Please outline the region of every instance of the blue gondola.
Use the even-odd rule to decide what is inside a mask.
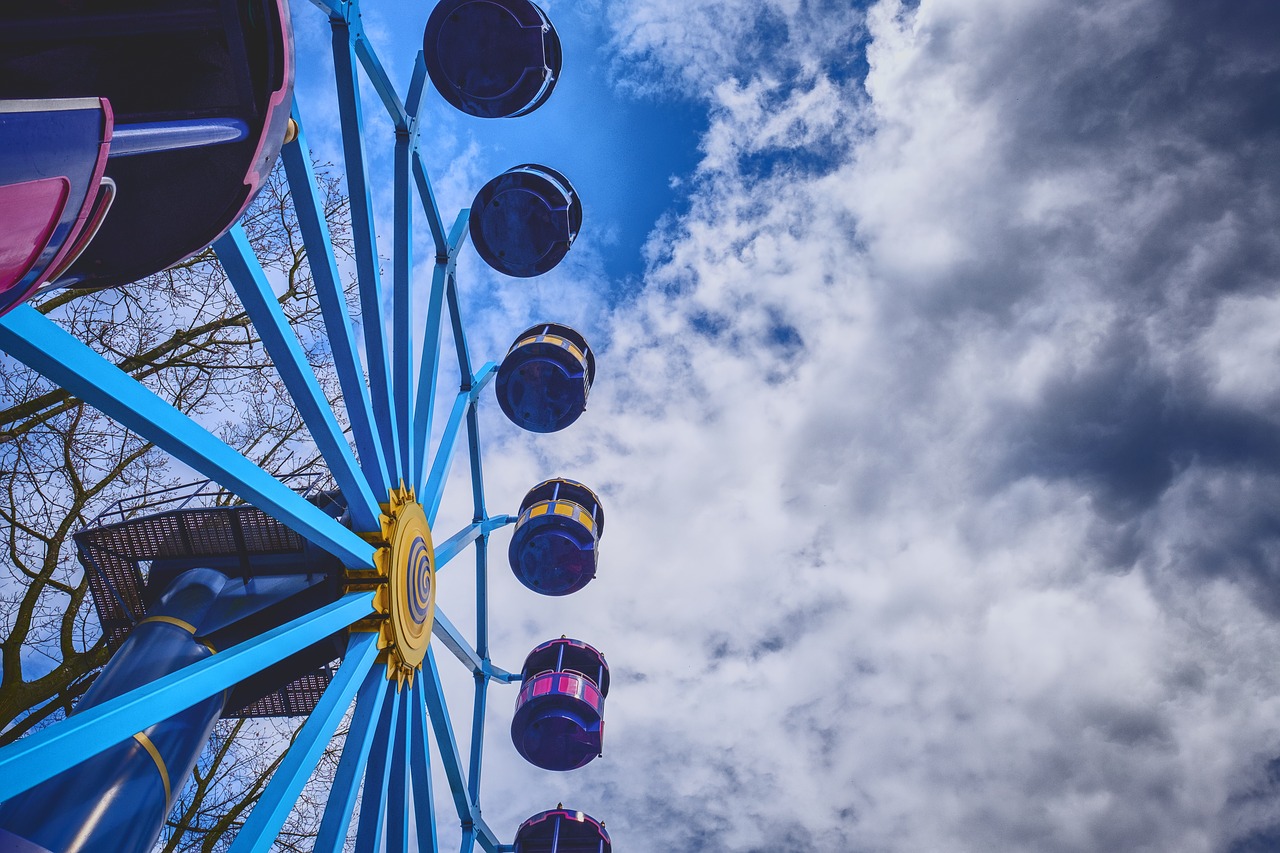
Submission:
[[[562,69],[562,51],[558,34],[543,11],[529,0],[440,0],[425,26],[423,47],[429,76],[440,94],[457,109],[474,116],[487,118],[520,116],[535,110],[548,99]]]
[[[517,337],[500,366],[496,379],[496,395],[501,409],[513,423],[531,432],[547,433],[561,430],[575,422],[584,412],[596,372],[594,354],[584,337],[570,327],[553,323],[543,323],[528,328]]]
[[[31,265],[0,299],[0,312],[46,282],[54,286],[93,289],[123,285],[166,268],[204,249],[238,219],[272,169],[286,135],[293,77],[292,41],[286,0],[121,0],[106,6],[94,0],[67,0],[54,4],[30,4],[9,9],[0,35],[0,102],[0,122],[12,121],[15,101],[50,111],[66,100],[91,100],[101,104],[102,141],[109,149],[103,181],[90,185],[81,227],[54,229],[68,236],[52,249],[59,262]],[[3,137],[3,193],[32,179],[21,174],[24,160],[38,171],[50,166],[41,147],[28,142],[16,147]],[[99,142],[78,142],[77,160],[88,163],[100,154]],[[45,255],[59,238],[52,241],[39,251]]]
[[[0,315],[21,303],[45,283],[71,264],[91,238],[109,207],[115,184],[104,176],[114,121],[109,104],[104,98],[81,98],[31,101],[0,101],[0,190]]]
[[[533,164],[523,164],[507,170],[484,185],[473,201],[469,216],[470,236],[479,255],[495,270],[514,277],[533,277],[549,271],[565,257],[581,228],[582,220],[581,200],[565,176],[549,167]]]
[[[583,767],[602,752],[604,701],[609,689],[609,669],[603,655],[590,645],[577,640],[562,638],[538,645],[527,657],[522,668],[522,685],[511,727],[512,739],[518,752],[530,763],[547,770],[565,771]]]
[[[603,823],[582,812],[566,809],[561,805],[555,809],[542,812],[529,818],[521,824],[517,831],[514,843],[514,853],[612,853],[611,841]]]
[[[562,596],[581,590],[596,574],[598,559],[598,545],[603,533],[604,513],[602,505],[593,491],[581,483],[563,478],[555,478],[540,483],[528,492],[521,504],[518,518],[509,548],[509,561],[515,576],[529,589],[545,595]]]

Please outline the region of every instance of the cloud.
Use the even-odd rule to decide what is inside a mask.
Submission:
[[[874,4],[864,14],[819,3],[714,4],[651,2],[608,5],[622,79],[637,92],[675,83],[707,104],[711,118],[688,214],[667,220],[650,238],[645,290],[613,312],[588,415],[566,433],[527,441],[499,437],[511,463],[491,473],[491,501],[514,504],[532,481],[560,472],[598,487],[610,514],[599,579],[570,601],[540,601],[502,578],[495,646],[517,657],[555,623],[600,646],[616,667],[605,759],[564,777],[507,764],[486,783],[497,826],[563,799],[608,820],[618,845],[641,851],[1254,850],[1280,826],[1272,760],[1279,753],[1276,503],[1276,234],[1275,11],[1263,3],[946,0]],[[848,54],[865,51],[865,77]]]

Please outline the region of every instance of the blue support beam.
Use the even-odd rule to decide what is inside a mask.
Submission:
[[[388,682],[386,689],[387,695],[366,770],[357,832],[356,853],[380,853],[382,833],[385,818],[384,803],[391,766],[388,760],[390,751],[393,745],[401,706],[394,682]]]
[[[291,744],[284,758],[230,848],[230,853],[264,853],[271,849],[279,832],[320,759],[378,653],[377,632],[358,632],[351,635],[343,662],[318,703]]]
[[[348,829],[384,703],[388,693],[388,683],[384,668],[374,667],[367,674],[356,701],[356,707],[323,816],[314,849],[318,853],[341,853],[345,846]]]
[[[424,679],[421,675],[415,679],[411,689],[411,706],[414,712],[412,716],[410,769],[411,769],[415,819],[418,836],[419,853],[438,853],[439,846],[436,826],[430,764],[430,752],[428,742],[426,704],[424,686]]]
[[[466,778],[432,647],[428,646],[426,657],[419,675],[423,682],[426,705],[437,745],[459,819],[465,828],[470,824],[472,811],[468,796]]]
[[[433,624],[433,635],[440,642],[461,662],[474,674],[481,674],[490,680],[506,683],[520,680],[521,676],[495,666],[486,658],[482,657],[463,636],[460,631],[443,613],[441,609],[437,607]]]
[[[469,795],[473,809],[478,810],[480,803],[480,785],[483,756],[484,725],[487,706],[487,694],[488,680],[482,671],[473,674],[474,682],[473,715],[468,773]]]
[[[29,306],[21,306],[0,319],[0,348],[173,456],[246,500],[343,561],[349,568],[373,568],[373,546],[267,473],[44,316]]]
[[[376,234],[373,216],[373,205],[364,151],[362,133],[363,124],[353,35],[346,21],[330,18],[333,34],[332,43],[347,181],[350,200],[366,356],[375,420],[391,472],[403,475],[405,469],[399,457],[399,446],[390,393],[391,382]]]
[[[416,393],[413,442],[418,454],[413,472],[413,482],[421,484],[430,438],[439,379],[439,363],[445,295],[453,276],[457,253],[463,242],[467,231],[465,216],[460,214],[450,234],[445,254],[438,254],[436,258],[421,360],[421,370]],[[470,376],[469,369],[463,376]]]
[[[469,378],[456,398],[439,445],[426,483],[418,492],[429,522],[433,524],[443,496],[444,488],[457,447],[457,441],[467,409],[474,407],[481,392],[497,373],[497,365],[493,362],[487,362],[476,375]]]
[[[241,226],[237,224],[212,245],[310,433],[346,500],[356,529],[366,531],[379,530],[379,502],[360,469],[347,441],[292,329]]]
[[[393,485],[385,454],[375,428],[372,406],[347,308],[345,289],[342,285],[322,202],[317,197],[317,183],[305,134],[295,100],[293,115],[299,127],[296,139],[282,148],[282,157],[333,357],[353,436],[367,480],[378,495],[386,494]]]
[[[392,352],[393,399],[403,476],[407,479],[420,467],[415,458],[420,446],[414,439],[414,398],[413,331],[414,327],[413,294],[412,208],[410,196],[410,137],[407,130],[398,130],[395,142],[393,188],[394,202]]]
[[[254,638],[50,726],[0,750],[0,800],[4,800],[62,772],[145,729],[235,685],[249,677],[373,613],[373,593],[351,593],[334,602]]]
[[[386,833],[386,853],[410,853],[409,832],[410,828],[409,813],[410,778],[409,771],[410,738],[414,722],[411,717],[415,711],[421,716],[425,711],[411,704],[411,691],[406,684],[400,691],[398,698],[401,706],[394,744],[391,754],[391,762],[387,792]]]
[[[420,363],[420,370],[413,412],[412,446],[414,450],[412,473],[414,484],[421,484],[428,454],[440,369],[440,355],[442,335],[442,321],[448,266],[437,259],[433,272]]]
[[[449,255],[449,243],[444,233],[443,222],[433,190],[419,149],[415,147],[413,151],[413,175],[422,207],[430,226],[438,258]]]

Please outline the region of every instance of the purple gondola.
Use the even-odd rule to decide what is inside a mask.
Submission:
[[[424,32],[423,48],[429,77],[444,99],[461,111],[477,117],[490,118],[523,116],[541,106],[549,97],[560,74],[562,62],[561,43],[554,27],[540,7],[528,0],[440,0],[429,17]]]
[[[544,433],[559,431],[574,423],[584,412],[596,372],[594,353],[583,336],[569,326],[553,323],[541,323],[520,332],[500,366],[496,379],[496,395],[502,411],[513,423],[529,431]]]
[[[511,730],[513,742],[521,756],[534,765],[547,770],[566,771],[582,767],[602,753],[604,701],[609,691],[609,670],[603,654],[583,641],[562,638],[544,643],[530,652],[522,668],[522,687],[517,699]]]
[[[508,552],[510,565],[517,578],[528,588],[543,595],[564,596],[580,590],[595,577],[598,563],[598,548],[604,525],[604,510],[596,494],[582,483],[564,478],[552,478],[530,489],[522,502]]]
[[[584,813],[559,807],[537,814],[524,821],[517,830],[514,843],[514,853],[612,853],[611,839],[603,823]]]
[[[33,4],[9,11],[0,34],[0,102],[0,122],[10,123],[21,110],[55,111],[61,101],[89,99],[102,106],[104,132],[99,142],[80,142],[73,158],[88,163],[106,143],[109,155],[102,177],[79,208],[79,230],[62,225],[53,230],[55,262],[48,258],[50,243],[36,251],[42,232],[28,237],[27,255],[38,251],[43,259],[25,269],[0,299],[0,313],[42,285],[91,289],[119,286],[158,272],[203,250],[237,220],[266,179],[285,140],[293,78],[292,38],[286,0],[122,0],[107,7],[92,0],[68,0],[55,4]],[[20,188],[51,165],[42,146],[5,144],[0,184],[0,218],[8,221]],[[5,253],[7,277],[13,277],[22,246]]]
[[[104,176],[112,135],[113,117],[109,103],[105,99],[83,98],[33,101],[0,101],[0,182],[0,315],[23,301],[48,280],[70,265],[87,244],[109,207],[115,184]]]

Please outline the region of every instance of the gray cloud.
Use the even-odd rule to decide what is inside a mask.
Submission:
[[[605,759],[564,778],[506,764],[490,800],[513,822],[557,796],[606,817],[621,848],[645,851],[1247,851],[1270,848],[1280,821],[1272,761],[1280,750],[1276,437],[1280,306],[1276,293],[1276,57],[1280,12],[1263,3],[947,0],[874,4],[864,13],[811,3],[651,2],[607,5],[623,77],[637,90],[676,83],[711,109],[690,210],[653,233],[645,290],[610,316],[591,410],[566,434],[502,444],[511,463],[495,473],[492,501],[516,502],[527,483],[556,472],[600,484],[610,515],[600,578],[570,602],[537,603],[540,624],[565,624],[602,648],[617,666]],[[515,655],[537,640],[530,620],[513,620],[493,641]]]

